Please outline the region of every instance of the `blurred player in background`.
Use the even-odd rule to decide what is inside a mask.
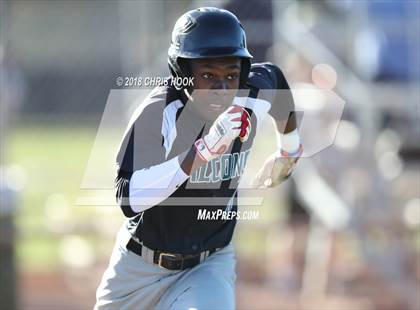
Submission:
[[[266,160],[253,182],[255,187],[262,188],[279,184],[290,175],[303,150],[297,130],[293,99],[286,80],[279,68],[271,63],[251,64],[251,55],[247,49],[244,29],[236,17],[228,11],[215,8],[202,8],[187,12],[176,21],[168,54],[169,67],[174,81],[178,78],[194,77],[193,87],[172,83],[155,88],[135,112],[128,126],[117,157],[117,199],[127,220],[120,230],[109,265],[98,288],[95,309],[143,309],[147,308],[200,309],[235,309],[235,256],[231,241],[237,218],[237,188],[256,134],[257,125],[267,113],[277,122],[277,151]]]

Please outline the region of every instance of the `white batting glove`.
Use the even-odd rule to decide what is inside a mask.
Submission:
[[[262,167],[257,174],[252,183],[253,188],[264,188],[273,187],[281,183],[287,179],[291,175],[294,168],[303,151],[303,147],[300,143],[299,149],[294,153],[289,153],[280,150],[271,155],[264,163]]]
[[[228,148],[234,140],[238,137],[240,138],[241,142],[245,142],[248,138],[251,128],[250,114],[243,108],[235,105],[233,105],[221,114],[220,114],[211,127],[208,134],[194,143],[198,154],[201,158],[207,162],[225,153]]]

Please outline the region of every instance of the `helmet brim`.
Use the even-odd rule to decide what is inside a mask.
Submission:
[[[252,59],[252,55],[245,49],[241,48],[221,47],[214,47],[210,48],[204,48],[196,49],[189,51],[185,51],[178,53],[178,57],[189,59],[214,58],[229,57],[236,57]]]

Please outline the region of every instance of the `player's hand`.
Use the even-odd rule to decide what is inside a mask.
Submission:
[[[264,162],[263,167],[259,170],[252,183],[253,188],[264,188],[273,187],[281,183],[287,179],[291,175],[294,168],[303,151],[303,146],[301,145],[296,153],[292,154],[280,151],[274,153]]]
[[[245,109],[239,106],[234,105],[231,106],[218,117],[210,128],[209,133],[202,138],[196,141],[195,145],[197,152],[201,158],[207,162],[225,153],[228,148],[235,139],[239,137],[241,142],[245,142],[248,138],[251,128],[250,114]]]

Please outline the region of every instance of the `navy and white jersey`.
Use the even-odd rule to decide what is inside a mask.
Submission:
[[[191,148],[195,141],[205,134],[211,124],[200,118],[189,105],[188,100],[184,93],[171,86],[160,86],[154,89],[138,108],[132,118],[124,136],[117,158],[116,198],[123,212],[129,218],[127,222],[131,233],[149,248],[174,253],[194,253],[226,246],[231,240],[237,219],[227,219],[203,220],[197,218],[200,209],[237,211],[237,188],[255,138],[257,124],[262,114],[267,113],[277,120],[286,120],[293,109],[293,100],[287,83],[280,69],[271,63],[252,64],[246,87],[246,97],[240,96],[241,92],[234,98],[234,103],[245,107],[250,114],[252,130],[247,141],[243,143],[237,137],[229,151],[193,172],[184,182],[180,184],[159,203],[139,212],[130,202],[130,184],[134,173],[141,173],[153,169],[157,171],[159,166],[163,167]],[[280,97],[273,92],[263,95],[259,92],[263,89],[273,90],[284,89]],[[265,100],[256,100],[257,97]]]

